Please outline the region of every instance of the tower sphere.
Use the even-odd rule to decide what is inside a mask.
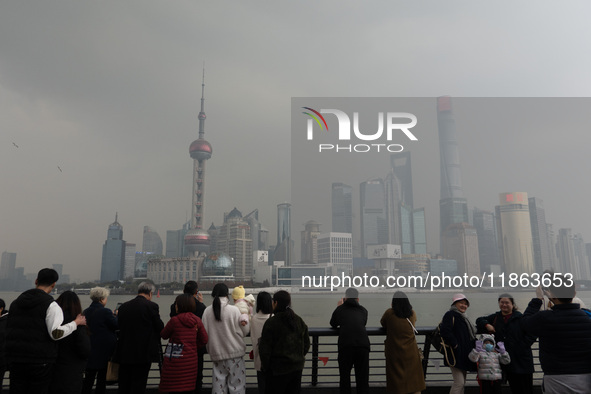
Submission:
[[[192,142],[190,146],[190,155],[193,159],[198,160],[207,160],[211,158],[212,152],[212,148],[211,144],[204,139],[200,138]]]
[[[192,229],[187,232],[184,238],[185,249],[190,252],[193,253],[197,251],[200,252],[208,252],[209,250],[210,238],[209,234],[206,230],[200,229]]]

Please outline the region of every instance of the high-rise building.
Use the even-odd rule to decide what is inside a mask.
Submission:
[[[580,275],[576,260],[574,247],[572,230],[569,228],[559,229],[556,246],[559,268],[557,272],[566,273],[572,273],[576,279],[580,279]]]
[[[401,202],[408,206],[414,206],[412,180],[411,157],[411,151],[405,151],[403,152],[395,153],[391,155],[391,167],[395,176],[399,181],[401,193]]]
[[[523,192],[510,192],[499,194],[500,205],[496,207],[497,230],[501,264],[504,270],[507,274],[514,273],[520,274],[534,272],[534,260],[533,243],[527,193]]]
[[[534,197],[530,197],[528,201],[530,217],[533,244],[534,258],[534,267],[536,272],[543,272],[543,271],[551,268],[550,251],[548,242],[547,225],[545,217],[545,211],[543,202],[540,198]]]
[[[121,226],[118,221],[118,215],[116,214],[115,222],[109,225],[108,229],[107,238],[103,246],[100,282],[108,282],[123,279],[125,252],[125,242],[123,239],[123,231]]]
[[[318,236],[320,233],[320,223],[311,220],[305,223],[305,230],[301,232],[301,262],[304,264],[318,264]]]
[[[578,233],[573,236],[573,243],[575,258],[575,263],[578,268],[579,272],[579,278],[583,280],[587,280],[591,279],[589,261],[586,254],[585,245],[582,235]]]
[[[388,244],[389,237],[388,232],[388,226],[385,187],[382,179],[373,179],[360,184],[361,240],[362,257],[367,257],[367,245],[373,245]]]
[[[273,253],[273,261],[284,261],[286,266],[292,265],[293,247],[293,241],[291,235],[291,204],[287,203],[277,204],[277,241],[275,249]]]
[[[252,245],[251,230],[248,222],[244,220],[240,211],[235,208],[232,211],[224,215],[224,223],[218,229],[216,244],[217,251],[227,253],[233,260],[233,274],[236,279],[248,281],[252,279],[253,271],[253,260]]]
[[[591,243],[586,243],[585,246],[585,250],[588,262],[591,264]]]
[[[547,223],[547,239],[549,254],[550,267],[553,269],[557,268],[559,265],[556,248],[556,236],[554,232],[552,224]]]
[[[352,233],[353,223],[353,207],[352,200],[353,190],[351,186],[341,183],[333,183],[332,186],[331,200],[332,218],[332,232]]]
[[[455,125],[455,121],[452,110],[451,98],[447,96],[437,98],[437,106],[440,154],[440,169],[441,173],[440,180],[441,187],[440,202],[440,228],[441,234],[450,225],[456,223],[468,223],[468,213],[467,202],[463,195],[460,166],[459,151],[456,136]]]
[[[413,243],[413,247],[412,254],[427,254],[426,224],[425,213],[425,208],[418,208],[412,210],[412,221]]]
[[[385,178],[384,182],[386,197],[386,201],[388,230],[389,244],[396,245],[402,245],[403,241],[402,231],[408,231],[408,229],[402,225],[401,210],[405,205],[403,204],[402,187],[401,181],[395,174],[394,170],[392,168]],[[409,234],[405,234],[405,239],[408,244],[409,241]],[[405,220],[409,220],[406,217]]]
[[[489,211],[473,208],[473,224],[476,230],[478,239],[478,246],[481,272],[491,273],[491,266],[499,266],[499,252],[496,231],[496,223],[494,213]]]
[[[0,264],[0,279],[11,279],[14,275],[16,267],[16,253],[6,252],[6,251],[2,253]]]
[[[198,117],[199,121],[199,138],[191,143],[189,150],[191,157],[194,161],[191,226],[184,239],[185,249],[191,258],[200,253],[206,253],[209,251],[210,237],[207,231],[203,227],[204,208],[205,186],[205,169],[207,160],[211,158],[212,154],[212,147],[210,143],[204,139],[206,116],[204,110],[204,74],[203,72],[201,107]]]
[[[136,244],[134,243],[126,242],[125,245],[124,269],[123,272],[123,279],[132,278],[135,276],[136,254]]]
[[[163,255],[163,244],[161,238],[157,232],[148,226],[144,226],[143,232],[143,236],[142,251],[146,253],[158,255]]]
[[[349,233],[336,233],[332,232],[328,233],[319,234],[317,238],[318,246],[318,265],[331,264],[335,267],[337,275],[351,275],[353,269],[352,246],[352,235]]]
[[[449,225],[445,230],[441,238],[442,242],[442,254],[444,259],[449,259],[457,261],[457,271],[459,275],[467,274],[468,275],[481,275],[480,265],[477,230],[472,226],[467,223],[463,222]]]

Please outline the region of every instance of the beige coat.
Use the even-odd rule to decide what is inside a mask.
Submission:
[[[386,330],[385,350],[387,383],[387,392],[404,394],[422,391],[426,388],[421,361],[418,348],[413,330],[407,319],[397,317],[391,308],[386,311],[381,319],[380,323]],[[416,315],[413,310],[412,315],[409,319],[416,326]]]

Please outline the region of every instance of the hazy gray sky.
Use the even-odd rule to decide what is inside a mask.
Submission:
[[[72,1],[3,1],[0,6],[0,251],[17,252],[17,264],[29,272],[59,262],[74,280],[99,278],[102,245],[117,210],[126,240],[141,246],[143,225],[150,225],[164,238],[166,230],[179,228],[188,216],[191,202],[192,161],[188,153],[189,144],[196,139],[202,64],[206,69],[206,137],[213,146],[213,158],[208,162],[205,223],[221,222],[223,213],[236,206],[244,213],[259,207],[261,221],[275,234],[276,204],[290,199],[290,109],[291,97],[431,97],[443,95],[487,97],[590,96],[591,88],[588,17],[591,7],[585,2],[498,2],[487,4],[430,1],[393,3],[325,1],[237,3],[185,1],[76,2]],[[544,199],[554,227],[571,227],[591,241],[591,230],[580,212],[562,213],[557,205],[572,205],[569,195],[589,196],[585,170],[591,168],[585,147],[589,140],[588,133],[578,133],[566,145],[559,130],[518,153],[554,162],[553,153],[563,153],[569,165],[555,163],[570,190],[561,196],[532,194]],[[542,174],[520,186],[517,178],[501,190],[543,191],[550,179]],[[473,154],[460,143],[462,165],[467,165]],[[471,206],[480,200],[466,192]],[[292,230],[299,233],[302,223],[294,223]],[[576,147],[578,155],[567,154]]]

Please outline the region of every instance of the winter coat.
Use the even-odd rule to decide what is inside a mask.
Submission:
[[[251,341],[253,349],[254,363],[255,368],[257,371],[261,371],[261,363],[259,351],[259,340],[261,336],[263,327],[268,318],[272,315],[270,314],[264,314],[259,310],[252,318],[250,322],[250,333]]]
[[[523,316],[523,327],[528,333],[539,337],[539,356],[542,369],[545,375],[580,374],[591,374],[591,319],[584,311],[580,309],[579,304],[555,304],[552,309],[539,312],[543,300],[534,297],[530,302]]]
[[[505,324],[502,313],[499,311],[495,313],[484,317],[477,318],[476,323],[478,332],[489,334],[485,327],[487,323],[495,327],[494,337],[497,341],[504,342],[506,350],[511,356],[511,362],[506,366],[506,370],[514,374],[529,374],[534,372],[533,354],[531,348],[536,339],[534,335],[529,335],[522,329],[522,320],[523,314],[515,310]]]
[[[295,328],[290,327],[288,312],[282,311],[270,317],[264,325],[261,338],[259,342],[259,349],[263,371],[272,375],[282,375],[304,369],[305,355],[309,352],[310,340],[307,326],[301,318],[292,311],[295,324]]]
[[[380,321],[381,326],[386,330],[385,348],[384,348],[386,364],[387,392],[404,394],[422,391],[426,389],[422,364],[419,353],[414,331],[407,319],[398,317],[394,313],[393,309],[386,310]],[[416,315],[413,310],[412,315],[409,319],[412,324],[416,325]]]
[[[221,304],[220,311],[221,321],[216,320],[212,305],[207,307],[203,315],[203,324],[208,334],[209,340],[206,347],[212,361],[218,361],[232,359],[245,356],[246,346],[243,339],[249,332],[249,325],[240,326],[240,312],[237,307],[228,303],[228,298],[224,297],[219,299]]]
[[[205,345],[208,341],[208,336],[201,320],[191,312],[186,312],[174,316],[167,324],[161,332],[161,338],[170,340],[164,355],[159,390],[162,392],[182,392],[194,390],[197,376],[198,366],[198,356],[197,349]]]
[[[366,327],[368,316],[367,310],[354,299],[347,299],[344,303],[336,308],[332,315],[330,322],[331,327],[339,329],[338,345],[339,349],[346,347],[360,347],[370,349],[370,342],[366,331]]]
[[[7,324],[8,314],[6,313],[0,317],[0,371],[4,369],[7,365],[6,358],[6,353],[5,348],[6,338]]]
[[[58,355],[53,370],[53,376],[52,381],[49,387],[49,394],[79,394],[82,388],[83,374],[86,366],[86,362],[91,352],[91,344],[88,332],[85,326],[79,326],[78,329],[68,336],[58,341]],[[72,316],[64,315],[64,322],[69,322],[73,320]]]
[[[477,351],[475,347],[469,354],[469,359],[478,364],[478,376],[480,380],[496,381],[502,379],[502,375],[501,364],[507,365],[511,360],[508,352],[501,354],[494,349],[490,352],[485,350]],[[486,339],[492,341],[495,347],[496,343],[492,335],[485,335]]]
[[[83,313],[87,321],[87,325],[90,335],[91,351],[86,368],[90,370],[101,370],[107,368],[107,364],[113,355],[117,341],[117,336],[116,331],[118,328],[118,322],[117,318],[110,309],[106,308],[99,302],[93,302]]]
[[[453,356],[455,356],[456,363],[454,367],[464,371],[477,371],[476,364],[469,360],[468,355],[474,347],[474,341],[470,335],[470,329],[460,313],[449,310],[443,317],[441,324],[441,336],[444,340],[446,344],[451,346],[454,355],[448,355],[449,361],[453,363]],[[444,364],[450,366],[446,359]]]
[[[159,314],[159,305],[138,294],[136,298],[122,304],[118,311],[119,333],[119,341],[116,350],[116,360],[122,364],[144,364],[159,361],[161,349],[160,333],[164,326]]]

